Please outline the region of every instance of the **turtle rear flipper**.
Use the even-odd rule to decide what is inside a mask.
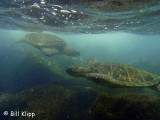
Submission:
[[[80,56],[80,53],[74,49],[66,47],[64,47],[62,51],[63,54],[70,56],[74,56],[75,57]]]
[[[25,42],[25,38],[21,38],[17,40],[16,39],[16,43],[18,43]]]

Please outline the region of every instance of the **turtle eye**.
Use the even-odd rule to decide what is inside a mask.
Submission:
[[[70,66],[69,68],[68,66],[67,72],[78,72],[78,67],[74,66]]]

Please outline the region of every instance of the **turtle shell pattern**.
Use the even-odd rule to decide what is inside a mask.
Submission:
[[[92,73],[90,73],[86,74],[86,77],[92,79],[99,79],[107,81],[110,83],[116,84],[122,86],[135,87],[152,86],[159,83],[160,81],[160,77],[148,72],[131,67],[126,65],[116,64],[101,64],[96,63],[92,65],[91,68]]]
[[[65,47],[66,45],[65,41],[61,39],[60,38],[50,34],[44,33],[32,33],[27,35],[26,35],[24,39],[24,41],[36,47],[41,48],[55,48],[60,49]]]

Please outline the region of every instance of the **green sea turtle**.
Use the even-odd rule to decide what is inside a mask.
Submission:
[[[71,48],[67,47],[66,42],[60,38],[54,35],[45,33],[30,33],[32,34],[28,34],[23,38],[17,41],[18,42],[25,42],[39,49],[43,54],[47,56],[51,56],[59,54],[64,54],[70,56],[80,56],[80,53],[77,51]]]
[[[156,89],[156,90],[160,91],[160,76],[158,76],[140,69],[134,68],[133,67],[121,64],[108,64],[95,62],[93,61],[92,63],[91,61],[87,67],[80,67],[74,66],[67,68],[66,72],[69,74],[70,74],[77,77],[83,77],[91,80],[94,82],[95,82],[100,85],[108,87],[116,87],[114,88],[121,87],[147,87],[149,86]]]

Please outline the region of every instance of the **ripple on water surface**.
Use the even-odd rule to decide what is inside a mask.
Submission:
[[[19,29],[29,31],[44,31],[42,30],[51,31],[63,31],[67,32],[90,33],[101,33],[111,31],[122,31],[135,33],[142,34],[159,34],[160,18],[159,13],[160,15],[160,7],[159,0],[151,0],[147,1],[141,0],[125,0],[125,2],[122,0],[75,0],[77,1],[71,0],[66,1],[64,0],[53,0],[55,1],[47,0],[35,0],[34,2],[31,0],[2,0],[0,3],[0,10],[1,8],[0,17],[0,29]]]

